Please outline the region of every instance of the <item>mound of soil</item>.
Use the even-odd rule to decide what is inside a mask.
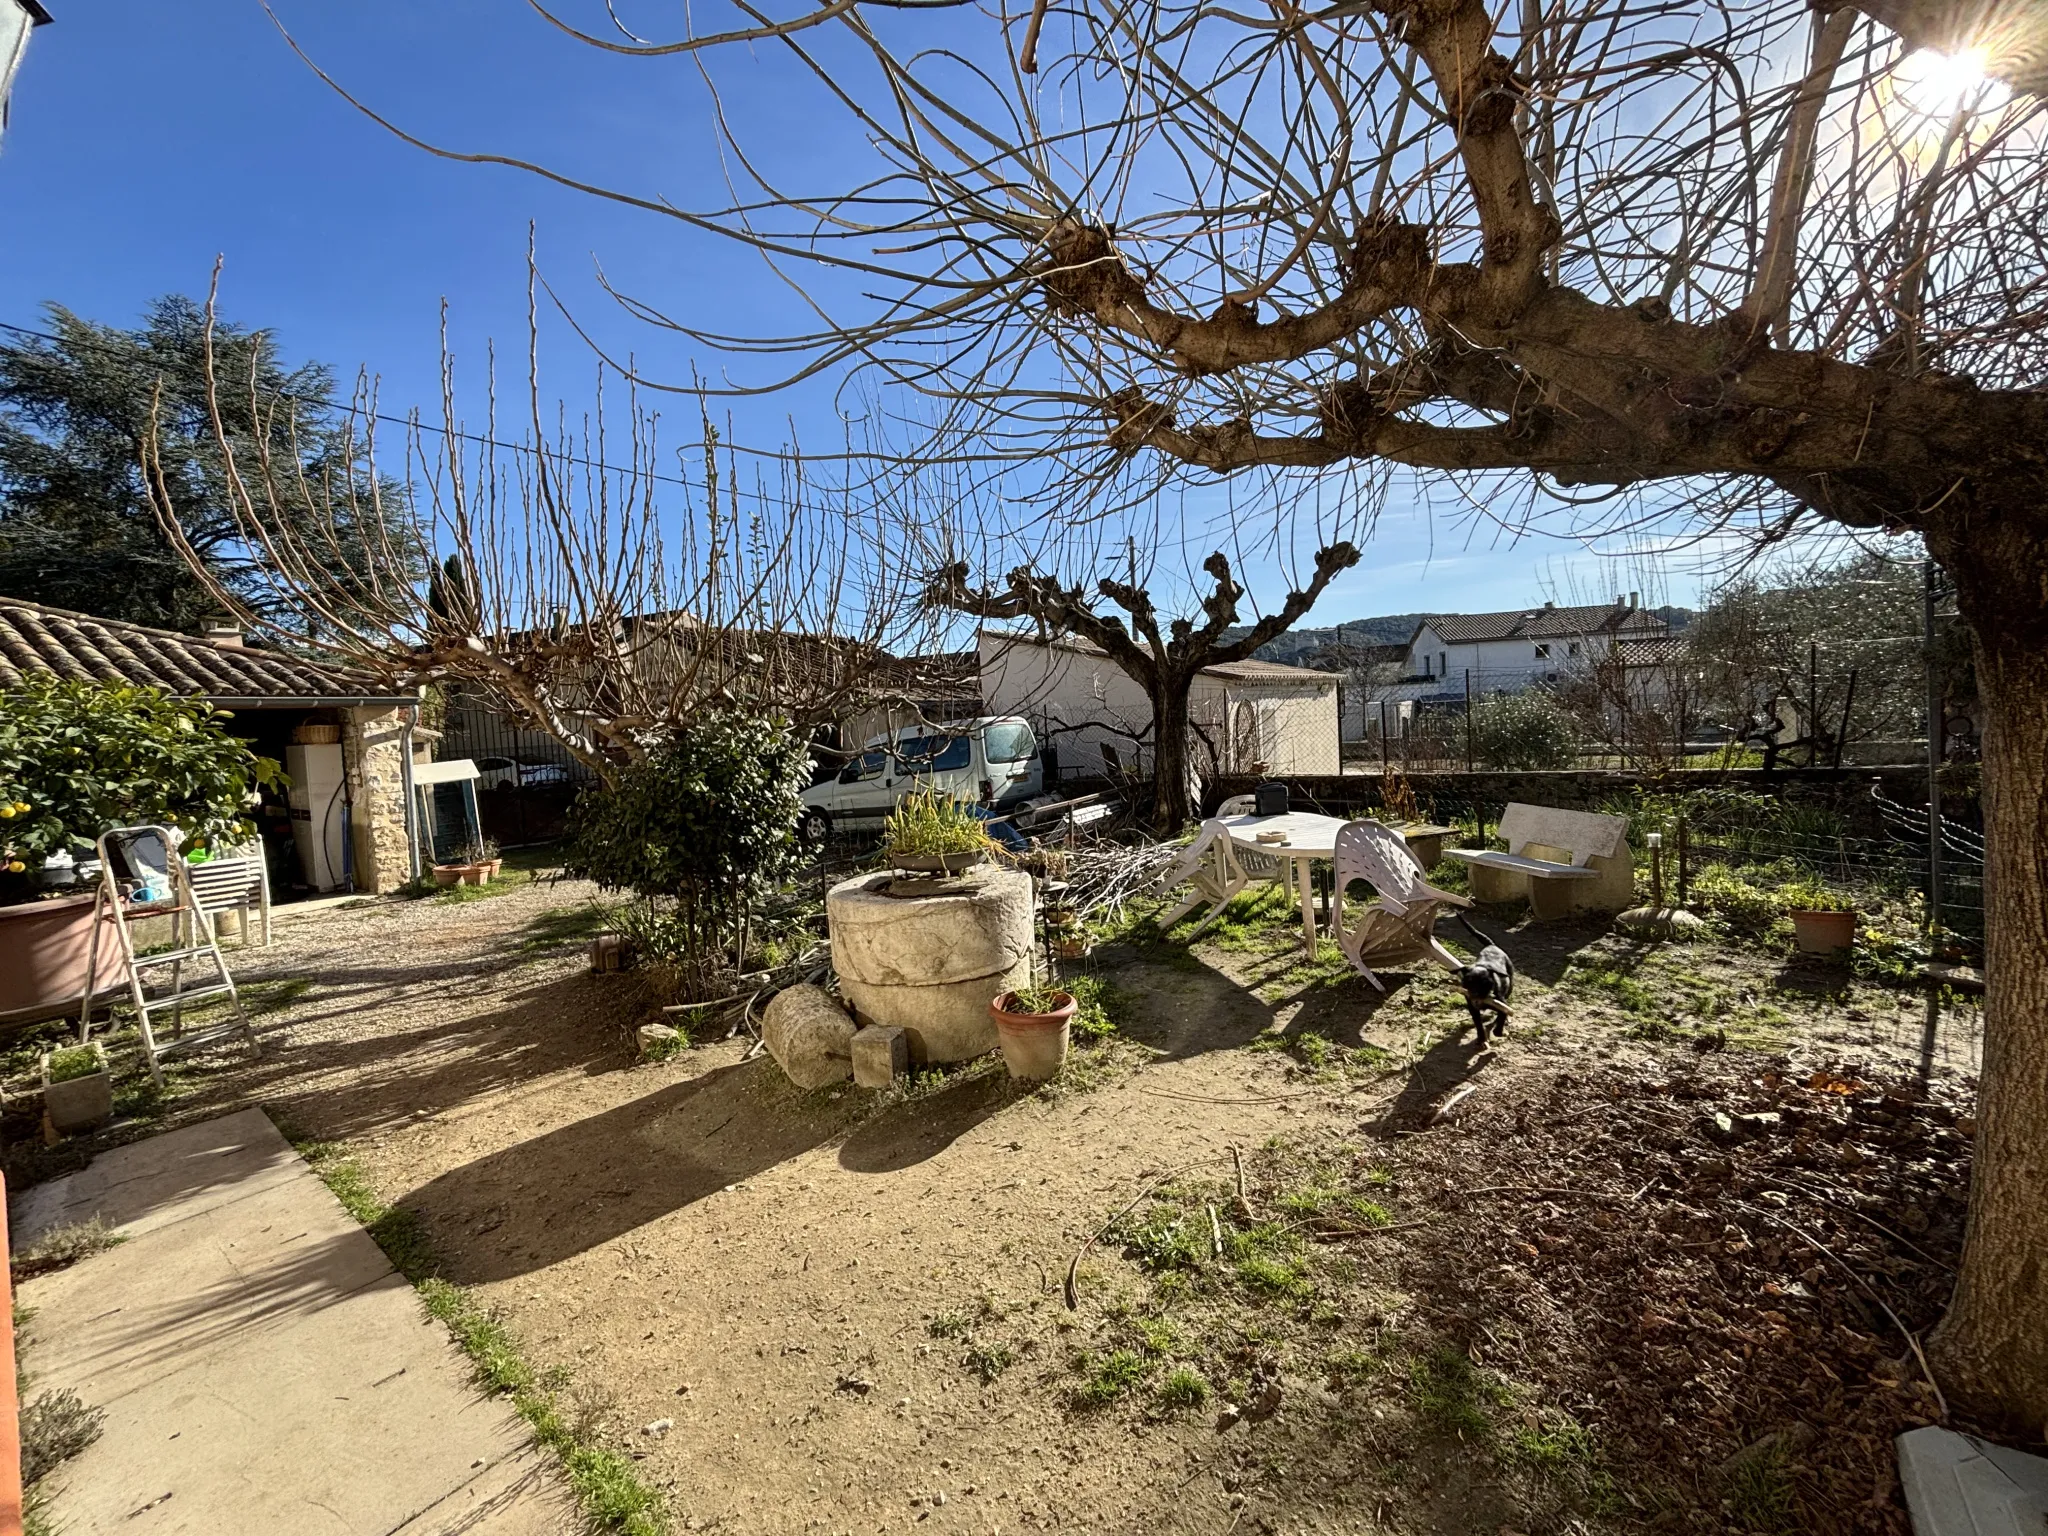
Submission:
[[[1556,1076],[1506,1113],[1478,1117],[1455,1133],[1404,1137],[1407,1167],[1441,1177],[1437,1201],[1460,1215],[1403,1252],[1403,1279],[1447,1333],[1513,1376],[1540,1382],[1598,1438],[1647,1529],[1903,1534],[1911,1530],[1896,1482],[1892,1437],[1906,1428],[1941,1420],[1944,1408],[1917,1355],[1917,1339],[1941,1317],[1960,1250],[1973,1125],[1916,1080],[1876,1081],[1747,1057],[1704,1055],[1654,1080],[1619,1069]]]

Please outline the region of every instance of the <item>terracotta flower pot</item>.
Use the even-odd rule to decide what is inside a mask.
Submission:
[[[441,887],[450,887],[462,883],[466,866],[454,865],[433,865],[432,872],[434,883]]]
[[[1793,923],[1797,948],[1804,953],[1818,955],[1837,954],[1853,948],[1859,914],[1854,910],[1840,911],[1795,910],[1789,914]]]
[[[990,1002],[990,1009],[1007,1069],[1012,1077],[1024,1080],[1043,1080],[1058,1075],[1069,1051],[1071,1022],[1077,1010],[1076,999],[1063,991],[1056,995],[1063,1000],[1059,1007],[1048,1013],[1015,1012],[1007,1006],[1015,1001],[1015,992],[1005,991]]]
[[[96,895],[88,894],[0,906],[0,1023],[24,1023],[77,1011],[87,991],[87,971],[93,931]],[[96,997],[120,987],[124,981],[111,917],[105,917],[92,991]]]
[[[486,881],[497,878],[502,868],[503,862],[502,858],[495,858],[483,861],[486,869]]]

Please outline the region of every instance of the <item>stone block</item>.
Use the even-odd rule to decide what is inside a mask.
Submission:
[[[886,1026],[872,1026],[859,1030],[852,1038],[851,1047],[854,1080],[858,1086],[877,1089],[886,1088],[908,1073],[910,1058],[907,1032],[902,1028]]]
[[[848,1079],[852,1073],[852,1042],[857,1029],[852,1018],[826,990],[814,985],[804,984],[785,989],[770,1002],[764,1014],[763,1039],[767,1049],[794,1083],[807,1090]]]
[[[641,1058],[661,1058],[673,1053],[683,1043],[681,1034],[673,1027],[658,1023],[640,1025],[635,1032]]]

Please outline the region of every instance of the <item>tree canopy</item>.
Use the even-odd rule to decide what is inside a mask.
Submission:
[[[207,396],[207,321],[203,308],[180,294],[156,299],[133,330],[87,320],[55,302],[44,306],[49,339],[30,333],[0,333],[0,592],[103,617],[186,631],[220,606],[160,527],[144,476],[144,447],[155,412],[157,455],[184,517],[186,538],[218,580],[257,603],[275,605],[256,576],[263,558],[238,526]],[[260,436],[307,493],[285,505],[335,505],[337,567],[360,574],[372,562],[353,506],[371,496],[372,481],[336,428],[336,380],[331,368],[314,360],[287,367],[272,332],[216,323],[211,341],[215,371],[238,386],[225,393],[224,426],[245,474]],[[375,558],[407,563],[404,546],[383,544]]]

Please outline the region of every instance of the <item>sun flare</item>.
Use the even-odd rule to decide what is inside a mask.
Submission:
[[[1960,110],[1995,111],[2010,98],[2010,87],[1988,73],[1989,53],[1983,48],[1970,48],[1951,53],[1922,48],[1907,55],[1893,70],[1893,80],[1899,99],[1916,111],[1933,118],[1949,118]]]

